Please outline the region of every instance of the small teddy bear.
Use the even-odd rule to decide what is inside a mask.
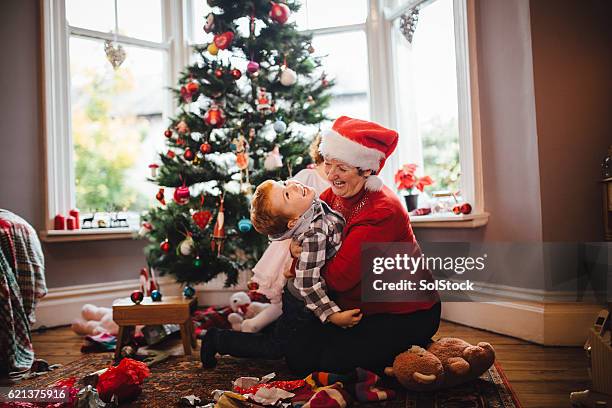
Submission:
[[[407,351],[400,354],[394,359],[393,367],[385,368],[385,374],[395,377],[405,388],[414,391],[428,391],[451,387],[477,378],[490,368],[495,360],[495,351],[489,343],[481,342],[474,346],[461,339],[455,338],[443,338],[430,344],[427,349],[417,346],[413,346]]]
[[[233,312],[228,316],[228,320],[232,327],[232,330],[253,333],[258,332],[273,321],[267,316],[271,313],[261,313],[269,308],[272,304],[253,301],[246,292],[236,292],[230,298],[230,306]]]
[[[111,308],[100,307],[90,304],[85,304],[82,308],[81,317],[76,319],[72,323],[71,328],[76,334],[83,335],[95,335],[106,332],[113,335],[117,335],[119,327],[113,320]]]

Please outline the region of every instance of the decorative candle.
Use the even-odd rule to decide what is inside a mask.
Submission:
[[[66,228],[66,221],[64,216],[60,214],[57,214],[54,219],[54,229],[57,230],[65,230]]]
[[[76,224],[77,226],[77,222],[75,217],[73,216],[69,216],[66,220],[66,225],[68,230],[73,230],[77,229]]]
[[[78,209],[74,208],[69,211],[69,215],[75,218],[75,228],[73,229],[79,229],[81,228],[80,223],[80,214]]]

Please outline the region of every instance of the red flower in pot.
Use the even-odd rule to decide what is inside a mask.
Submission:
[[[417,208],[418,191],[423,192],[425,187],[433,184],[433,181],[430,176],[417,177],[415,173],[418,166],[415,164],[404,164],[396,173],[394,179],[396,185],[399,191],[406,191],[408,195],[405,195],[406,202],[409,212]]]

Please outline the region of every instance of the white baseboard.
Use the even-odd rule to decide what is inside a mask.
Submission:
[[[543,345],[556,346],[582,346],[587,338],[588,332],[602,306],[589,304],[575,303],[543,303],[524,301],[506,301],[502,302],[475,303],[471,302],[449,302],[443,303],[442,312],[442,319],[522,339]]]
[[[129,296],[132,291],[138,289],[140,282],[136,279],[128,280],[54,288],[49,289],[48,293],[38,304],[36,310],[36,322],[32,328],[64,326],[70,324],[75,318],[80,317],[82,306],[89,303],[99,306],[110,307],[115,299]],[[246,274],[242,274],[238,285],[230,288],[223,288],[224,275],[206,284],[197,285],[196,287],[199,305],[224,305],[228,304],[231,293],[246,289]],[[162,277],[157,279],[163,295],[182,295],[182,287],[169,277]]]

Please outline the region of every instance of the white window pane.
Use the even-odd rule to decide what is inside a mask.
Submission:
[[[104,32],[109,32],[115,29],[114,0],[66,0],[66,17],[69,25],[82,28]]]
[[[302,0],[302,6],[297,15],[292,17],[297,23],[299,29],[311,29],[365,23],[368,11],[368,4],[367,0]]]
[[[192,31],[188,33],[189,42],[193,44],[201,44],[210,42],[212,39],[212,34],[208,34],[204,32],[203,27],[205,23],[207,15],[212,12],[212,8],[208,5],[206,0],[191,0],[192,9],[188,10],[188,15],[190,20],[189,24]]]
[[[368,78],[368,61],[365,31],[353,31],[344,33],[320,35],[313,37],[313,45],[315,49],[315,56],[326,56],[323,60],[323,67],[328,77],[335,80],[335,85],[332,89],[333,96],[330,108],[325,112],[332,117],[346,115],[365,119],[369,119]]]
[[[119,33],[128,36],[156,42],[162,42],[162,7],[161,0],[118,0],[118,11]]]
[[[400,145],[398,151],[400,164],[415,163],[421,166],[421,173],[429,175],[434,179],[435,183],[431,190],[459,190],[459,177],[460,171],[459,160],[458,105],[454,29],[452,0],[437,0],[420,9],[417,27],[411,45],[399,31],[399,19],[394,24],[393,37],[399,104]]]
[[[169,97],[163,81],[163,72],[166,56],[164,51],[125,46],[127,58],[118,70],[113,70],[104,53],[103,42],[72,37],[70,41],[71,97],[71,125],[73,141],[76,182],[77,205],[84,214],[95,209],[106,211],[114,207],[136,211],[143,210],[153,203],[156,189],[152,183],[144,182],[149,172],[148,166],[155,156],[155,152],[162,151],[164,144],[163,132],[166,122],[162,115],[165,98]]]

